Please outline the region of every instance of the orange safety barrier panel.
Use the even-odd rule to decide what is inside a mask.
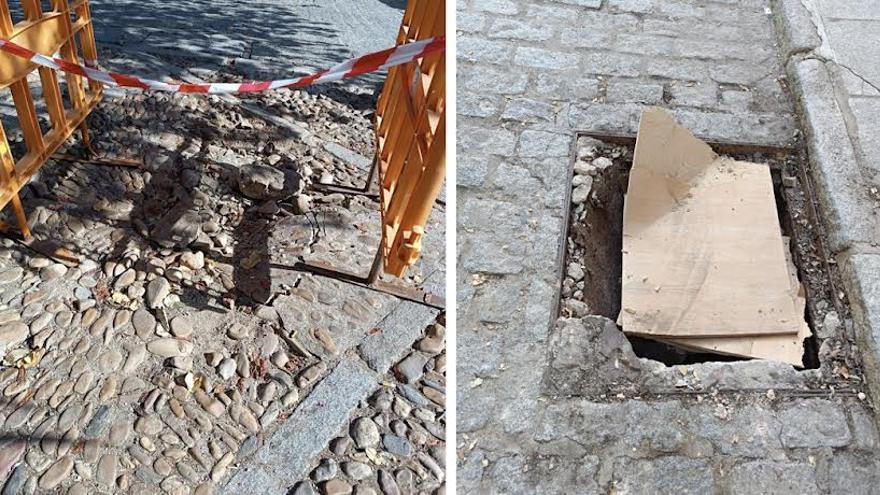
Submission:
[[[399,277],[419,258],[426,222],[445,178],[445,51],[391,69],[377,104],[377,153],[382,221],[381,253],[385,273]],[[397,45],[445,34],[445,1],[409,0],[397,40]]]
[[[7,88],[11,91],[27,151],[17,162],[12,154],[4,128],[0,122],[0,209],[5,208],[11,201],[22,236],[29,238],[30,232],[18,192],[62,143],[79,127],[85,144],[89,143],[85,119],[102,97],[102,84],[88,80],[76,74],[66,73],[65,78],[69,109],[65,109],[65,101],[56,72],[49,68],[37,67],[27,60],[0,52],[0,90]],[[19,0],[25,17],[23,21],[13,24],[8,0],[0,0],[0,37],[47,56],[60,52],[60,58],[73,63],[79,63],[79,46],[87,63],[93,63],[98,58],[88,0],[75,0],[72,4],[65,0],[50,0],[51,10],[44,12],[40,0]],[[41,128],[27,78],[34,70],[38,70],[51,128],[44,134]]]

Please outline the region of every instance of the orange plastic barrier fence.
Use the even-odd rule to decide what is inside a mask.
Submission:
[[[0,122],[0,210],[12,203],[20,231],[25,238],[30,238],[30,232],[18,192],[57,148],[79,127],[82,132],[84,143],[89,141],[84,119],[102,97],[101,83],[85,81],[82,76],[65,73],[66,95],[62,93],[57,73],[49,68],[37,67],[28,61],[9,54],[0,53],[0,90],[8,88],[12,95],[27,151],[18,161],[13,157],[5,131]],[[47,56],[60,52],[60,57],[70,62],[79,63],[79,48],[88,64],[98,58],[88,0],[77,0],[71,3],[66,0],[50,0],[51,10],[43,11],[41,0],[19,0],[25,19],[13,25],[8,0],[0,0],[0,37]],[[44,99],[51,126],[47,133],[42,131],[27,78],[34,70],[38,70]]]
[[[419,258],[426,222],[444,181],[445,171],[445,52],[391,69],[378,101],[377,112],[377,150],[382,218],[382,251],[384,272],[399,277]],[[398,45],[445,34],[445,2],[432,0],[409,0],[397,41]]]

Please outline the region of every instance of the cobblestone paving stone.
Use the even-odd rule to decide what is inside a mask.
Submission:
[[[390,494],[398,493],[445,494],[445,380],[446,358],[444,343],[445,329],[441,324],[435,324],[428,328],[424,336],[414,344],[414,351],[394,366],[393,373],[384,377],[381,386],[355,413],[351,422],[344,427],[341,434],[328,444],[319,459],[313,462],[309,478],[301,481],[293,489],[293,495],[320,493]]]
[[[429,372],[415,386],[443,391],[435,353],[409,348],[437,312],[408,310],[397,298],[334,280],[285,269],[298,261],[328,260],[356,272],[367,272],[379,240],[377,203],[369,198],[320,192],[315,184],[361,185],[366,173],[360,160],[339,158],[340,146],[356,157],[373,155],[372,113],[376,96],[373,85],[353,84],[311,91],[277,92],[249,98],[248,103],[306,128],[309,140],[268,123],[219,98],[111,91],[89,118],[92,140],[100,156],[143,158],[142,168],[102,166],[77,161],[49,162],[21,194],[35,238],[68,249],[82,258],[78,266],[67,266],[5,239],[0,247],[0,429],[0,483],[3,493],[215,493],[255,457],[319,391],[324,402],[353,403],[349,409],[339,407],[339,421],[319,444],[324,445],[367,395],[380,386],[375,374],[357,355],[357,349],[381,337],[387,345],[372,360],[390,364],[412,352],[424,357]],[[426,254],[403,283],[442,290],[443,206],[438,206],[429,222]],[[442,408],[433,403],[403,433],[416,446],[415,432],[442,430],[428,419],[442,425]],[[334,378],[356,361],[364,372],[356,388],[332,387]],[[10,118],[3,117],[14,153],[22,153],[22,136]],[[163,54],[165,66],[192,69],[185,55]],[[114,52],[123,66],[138,56],[136,45]],[[204,77],[229,80],[239,77],[221,66]],[[385,338],[391,316],[403,312],[394,323],[410,325]],[[268,480],[286,489],[300,478]],[[412,456],[427,452],[427,436]],[[306,423],[294,426],[311,431],[317,426]],[[388,448],[379,446],[376,456],[385,456]],[[78,143],[62,151],[78,153]]]
[[[761,0],[704,2],[632,0],[562,1],[459,1],[458,136],[458,354],[457,429],[458,489],[466,493],[870,493],[877,480],[877,432],[870,400],[858,376],[844,374],[832,380],[816,370],[802,371],[770,362],[725,362],[670,366],[638,357],[612,320],[587,313],[556,319],[555,300],[562,276],[555,264],[562,244],[575,130],[634,132],[641,107],[649,103],[669,108],[681,122],[706,139],[777,145],[796,144],[797,129],[791,100],[784,89],[770,2]]]

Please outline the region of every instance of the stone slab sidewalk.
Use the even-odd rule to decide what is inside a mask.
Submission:
[[[774,22],[774,3],[764,0],[699,2],[638,0],[598,0],[588,1],[462,0],[458,4],[458,381],[457,402],[458,488],[461,493],[870,493],[877,481],[878,456],[872,407],[856,384],[845,397],[809,385],[819,377],[815,371],[798,372],[765,362],[668,366],[635,356],[628,342],[611,320],[593,315],[556,321],[555,302],[561,279],[557,257],[564,240],[565,212],[576,130],[633,133],[644,105],[667,107],[679,121],[706,139],[796,147],[799,132],[795,108],[786,87]]]

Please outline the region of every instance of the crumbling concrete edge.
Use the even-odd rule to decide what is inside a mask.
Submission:
[[[865,211],[872,203],[868,194],[868,183],[863,176],[858,148],[851,125],[852,117],[846,96],[837,92],[844,84],[835,80],[839,70],[824,36],[823,28],[811,0],[774,0],[774,12],[781,54],[805,137],[809,159],[809,171],[822,212],[826,217],[825,225],[829,241],[828,247],[841,269],[854,320],[857,342],[861,351],[867,383],[873,397],[880,398],[880,251],[877,246],[880,229],[875,219]]]
[[[403,301],[394,307],[379,324],[381,331],[375,335],[368,332],[361,349],[369,349],[363,358],[355,353],[346,354],[329,374],[323,378],[276,430],[269,435],[254,455],[246,460],[218,493],[233,495],[248,493],[285,493],[290,486],[307,476],[312,462],[348,422],[360,403],[379,387],[379,380],[407,351],[436,317],[438,312],[425,306],[407,301]]]

